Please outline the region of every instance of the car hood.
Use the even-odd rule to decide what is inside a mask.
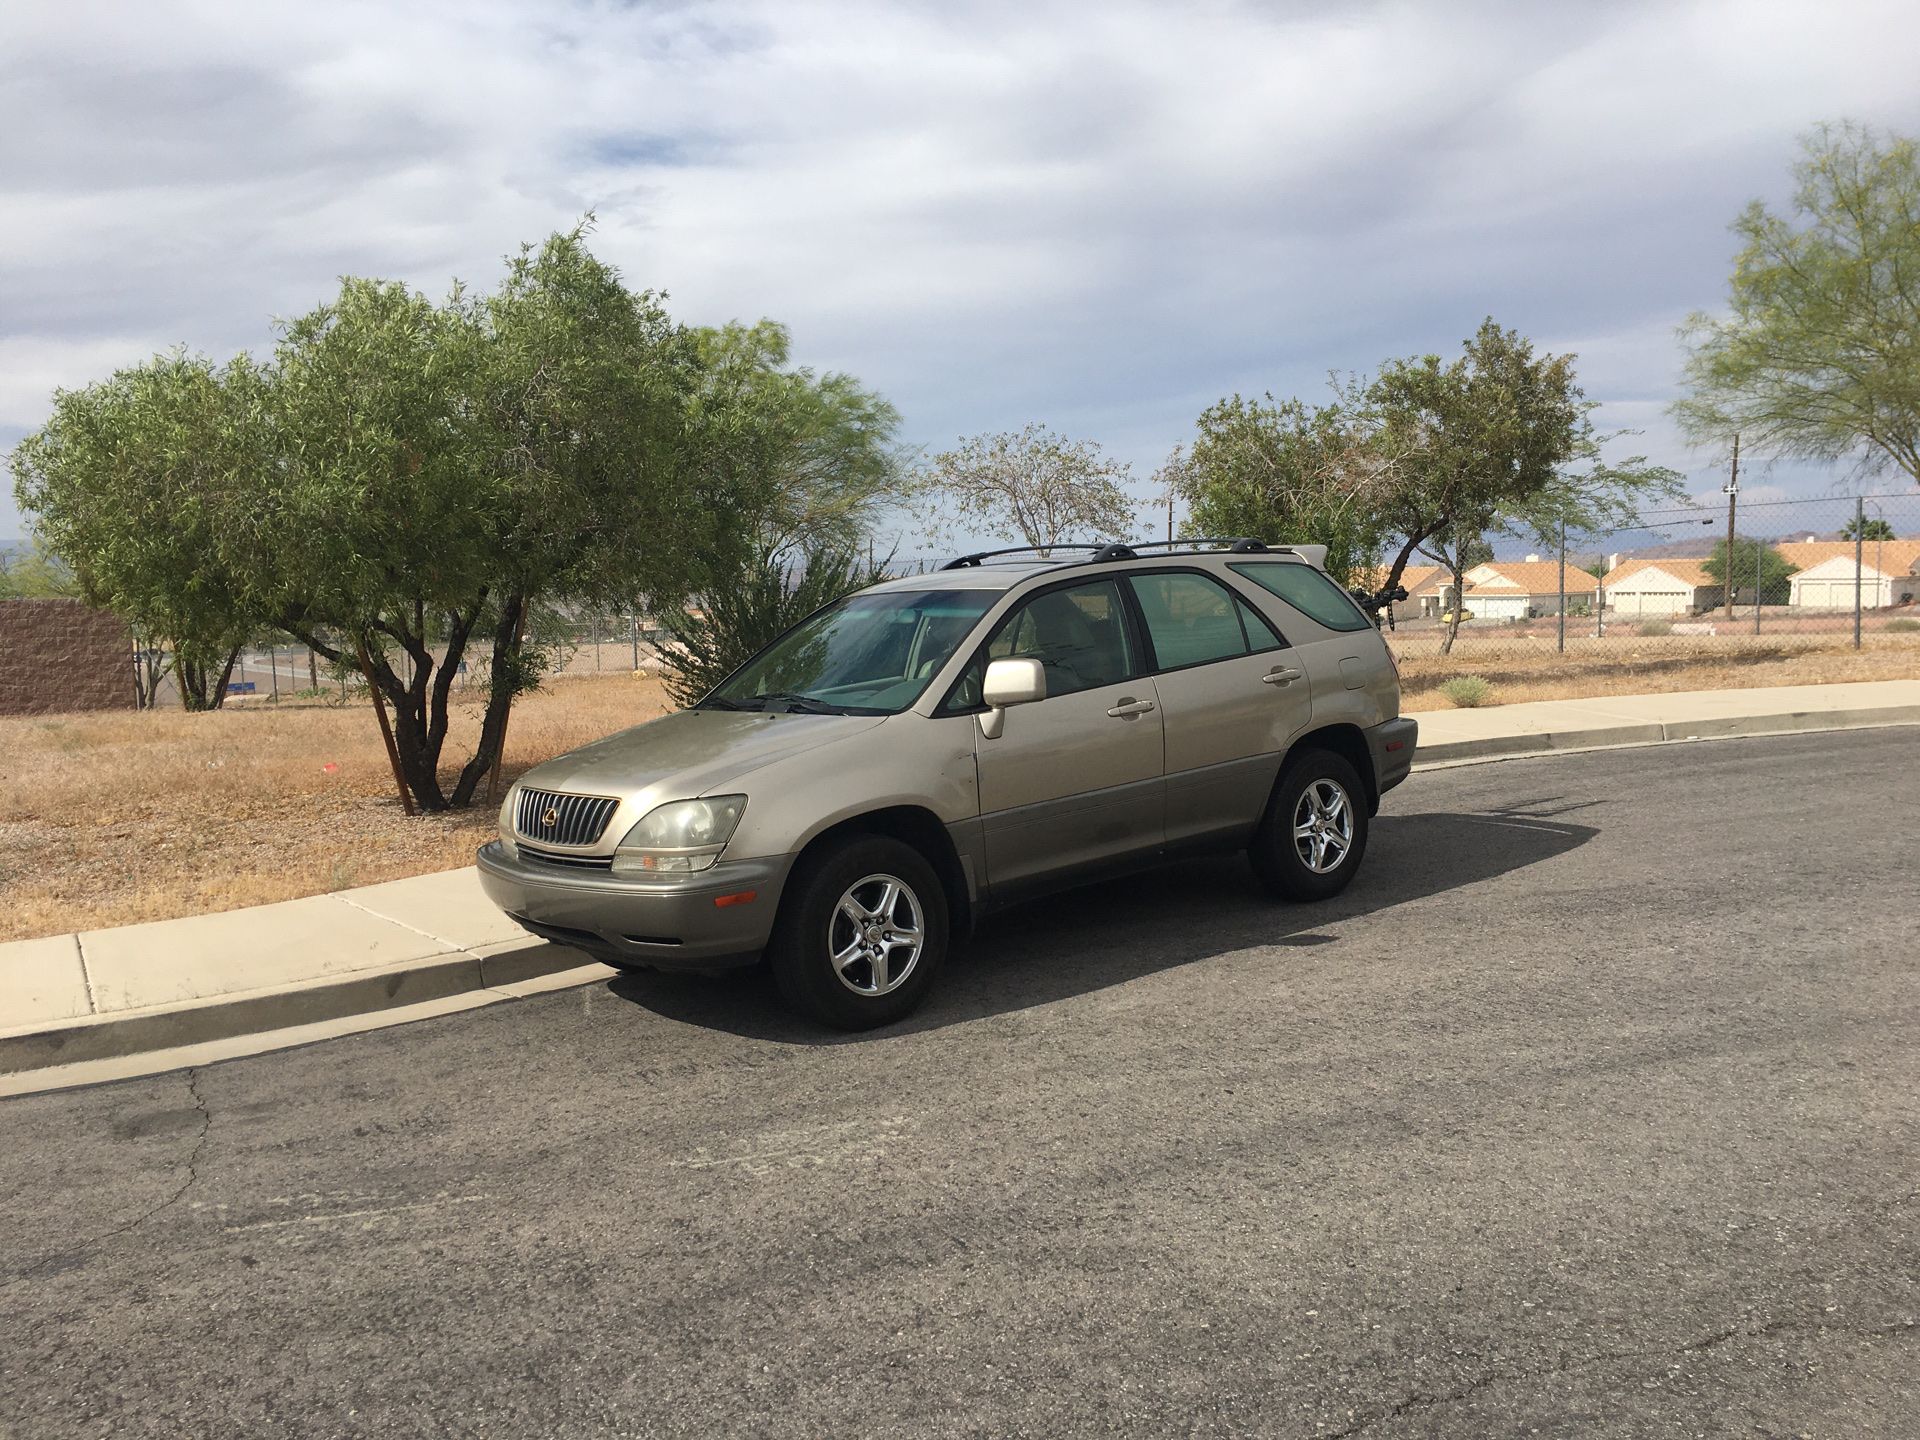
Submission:
[[[533,768],[519,783],[540,788],[645,799],[649,805],[712,793],[772,762],[855,736],[881,723],[883,716],[790,714],[696,709],[683,711],[604,738]]]

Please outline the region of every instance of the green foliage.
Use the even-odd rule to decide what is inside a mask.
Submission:
[[[79,578],[51,552],[39,537],[35,537],[25,550],[10,554],[0,553],[0,599],[21,598],[71,598],[81,596]]]
[[[693,610],[662,610],[657,621],[670,640],[659,651],[669,692],[683,705],[698,701],[773,640],[814,611],[885,578],[885,566],[872,564],[853,548],[820,541],[796,554],[764,548],[698,594]]]
[[[1132,506],[1122,484],[1130,472],[1127,464],[1107,458],[1096,443],[1070,440],[1034,423],[1019,432],[985,434],[965,439],[954,449],[935,456],[916,480],[915,491],[922,519],[931,535],[976,534],[1042,548],[1073,541],[1118,540],[1132,531]]]
[[[1575,381],[1571,356],[1536,356],[1529,341],[1487,319],[1452,363],[1433,355],[1387,363],[1362,395],[1374,462],[1364,484],[1381,529],[1402,539],[1387,582],[1395,584],[1411,553],[1443,532],[1459,539],[1487,534],[1507,516],[1525,516],[1546,502],[1566,463],[1579,458],[1592,443],[1585,398]]]
[[[556,649],[551,616],[587,605],[671,607],[766,547],[857,532],[893,476],[893,409],[846,377],[790,367],[785,332],[772,325],[691,333],[673,322],[654,293],[633,291],[586,247],[584,225],[519,252],[498,289],[476,298],[458,287],[441,303],[397,283],[349,277],[332,300],[284,325],[267,366],[176,356],[59,398],[54,420],[15,452],[21,499],[88,588],[173,645],[185,675],[190,654],[264,628],[279,628],[377,688],[391,710],[396,756],[410,794],[427,810],[468,805],[500,754],[513,697],[538,684]],[[454,677],[471,646],[486,650],[486,705],[477,746],[447,785],[441,775]],[[217,700],[220,670],[205,668]]]
[[[1780,604],[1786,602],[1790,595],[1789,577],[1800,568],[1791,564],[1771,544],[1743,536],[1736,536],[1734,540],[1732,574],[1732,587],[1737,597],[1743,592],[1751,597],[1758,576],[1762,603]],[[1702,569],[1715,581],[1723,586],[1727,583],[1727,542],[1724,536],[1715,542],[1712,552],[1702,564]]]
[[[1804,141],[1791,215],[1778,215],[1756,200],[1732,226],[1739,239],[1726,314],[1692,316],[1683,332],[1690,350],[1685,373],[1689,394],[1673,408],[1682,428],[1697,442],[1724,443],[1736,433],[1748,451],[1823,460],[1856,456],[1868,470],[1894,468],[1920,482],[1920,284],[1920,149],[1913,139],[1846,125],[1819,127]]]
[[[1477,708],[1491,703],[1493,696],[1493,688],[1489,682],[1479,676],[1456,676],[1445,681],[1439,688],[1441,694],[1457,708]]]
[[[173,664],[183,702],[190,709],[218,708],[224,699],[225,678],[245,638],[261,623],[250,576],[229,553],[233,534],[258,520],[253,498],[270,472],[263,375],[244,357],[224,367],[183,350],[122,371],[90,387],[56,393],[51,419],[19,444],[11,458],[20,505],[35,516],[38,535],[71,567],[84,597],[126,617],[145,648],[163,659],[150,677],[155,685],[166,663]]]
[[[902,486],[901,467],[895,441],[900,416],[892,405],[847,375],[790,366],[788,331],[770,320],[753,325],[694,330],[691,337],[701,376],[692,416],[704,443],[701,455],[717,491],[726,495],[736,521],[718,536],[738,551],[718,560],[723,573],[758,551],[779,551],[793,546],[849,544],[869,529],[879,506]]]
[[[1355,443],[1351,415],[1339,402],[1311,409],[1298,401],[1246,400],[1237,395],[1219,401],[1200,415],[1191,447],[1176,452],[1159,477],[1188,503],[1187,534],[1255,538],[1276,543],[1326,543],[1328,572],[1342,586],[1363,584],[1383,542],[1376,513],[1336,483]]]
[[[1637,627],[1638,635],[1651,638],[1670,635],[1673,629],[1669,622],[1659,619],[1652,619],[1641,622]]]
[[[1920,620],[1907,617],[1901,617],[1890,621],[1883,627],[1887,632],[1896,633],[1911,633],[1920,632]]]
[[[1889,522],[1880,517],[1868,517],[1863,520],[1860,514],[1850,518],[1840,532],[1843,539],[1852,540],[1858,538],[1864,541],[1891,540],[1898,538]]]

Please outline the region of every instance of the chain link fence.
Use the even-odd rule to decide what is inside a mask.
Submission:
[[[1642,526],[1597,539],[1570,534],[1561,546],[1514,551],[1465,570],[1458,595],[1450,571],[1417,554],[1402,579],[1409,596],[1382,616],[1383,629],[1411,697],[1465,675],[1489,679],[1510,699],[1521,688],[1565,677],[1576,689],[1605,690],[1652,672],[1771,660],[1821,652],[1859,652],[1862,658],[1847,675],[1870,673],[1878,656],[1888,673],[1920,673],[1920,491],[1756,502],[1734,497],[1730,551],[1728,507],[1693,506],[1644,514]],[[643,613],[621,611],[549,613],[539,626],[550,677],[628,676],[659,671],[663,632]],[[229,702],[338,703],[364,689],[358,676],[343,675],[299,646],[252,648],[242,656],[230,683]],[[474,643],[454,682],[456,697],[487,685],[488,648]],[[892,567],[903,575],[937,568],[938,559],[914,558]],[[169,682],[157,702],[178,704]]]
[[[1401,581],[1410,594],[1384,617],[1389,644],[1415,687],[1454,675],[1494,675],[1507,679],[1618,664],[1634,669],[1772,658],[1824,649],[1886,652],[1896,663],[1920,658],[1920,494],[1884,494],[1741,503],[1736,496],[1730,511],[1699,506],[1645,514],[1643,526],[1594,544],[1572,534],[1550,552],[1526,552],[1466,568],[1459,591],[1449,569],[1416,559]]]

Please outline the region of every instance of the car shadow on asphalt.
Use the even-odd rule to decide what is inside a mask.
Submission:
[[[1259,947],[1338,945],[1340,923],[1439,893],[1487,881],[1575,850],[1599,833],[1595,827],[1517,814],[1425,813],[1387,817],[1374,823],[1362,872],[1343,895],[1319,905],[1287,905],[1264,895],[1243,856],[1184,861],[1116,880],[1101,882],[993,914],[952,956],[925,1006],[898,1025],[856,1035],[831,1032],[785,1009],[763,967],[709,977],[659,973],[623,975],[608,983],[611,993],[665,1018],[754,1038],[808,1045],[870,1043],[1051,1003],[1227,953]]]

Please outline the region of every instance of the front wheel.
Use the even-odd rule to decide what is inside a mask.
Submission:
[[[863,835],[803,860],[789,881],[789,897],[768,954],[776,984],[789,1003],[836,1029],[863,1030],[897,1021],[917,1007],[942,963],[948,946],[948,914],[945,893],[930,863],[913,847],[889,837]]]
[[[1352,763],[1331,751],[1312,750],[1293,758],[1277,783],[1266,814],[1248,851],[1256,872],[1267,888],[1282,898],[1295,901],[1322,901],[1344,890],[1358,870],[1365,851],[1369,821],[1365,792]]]

